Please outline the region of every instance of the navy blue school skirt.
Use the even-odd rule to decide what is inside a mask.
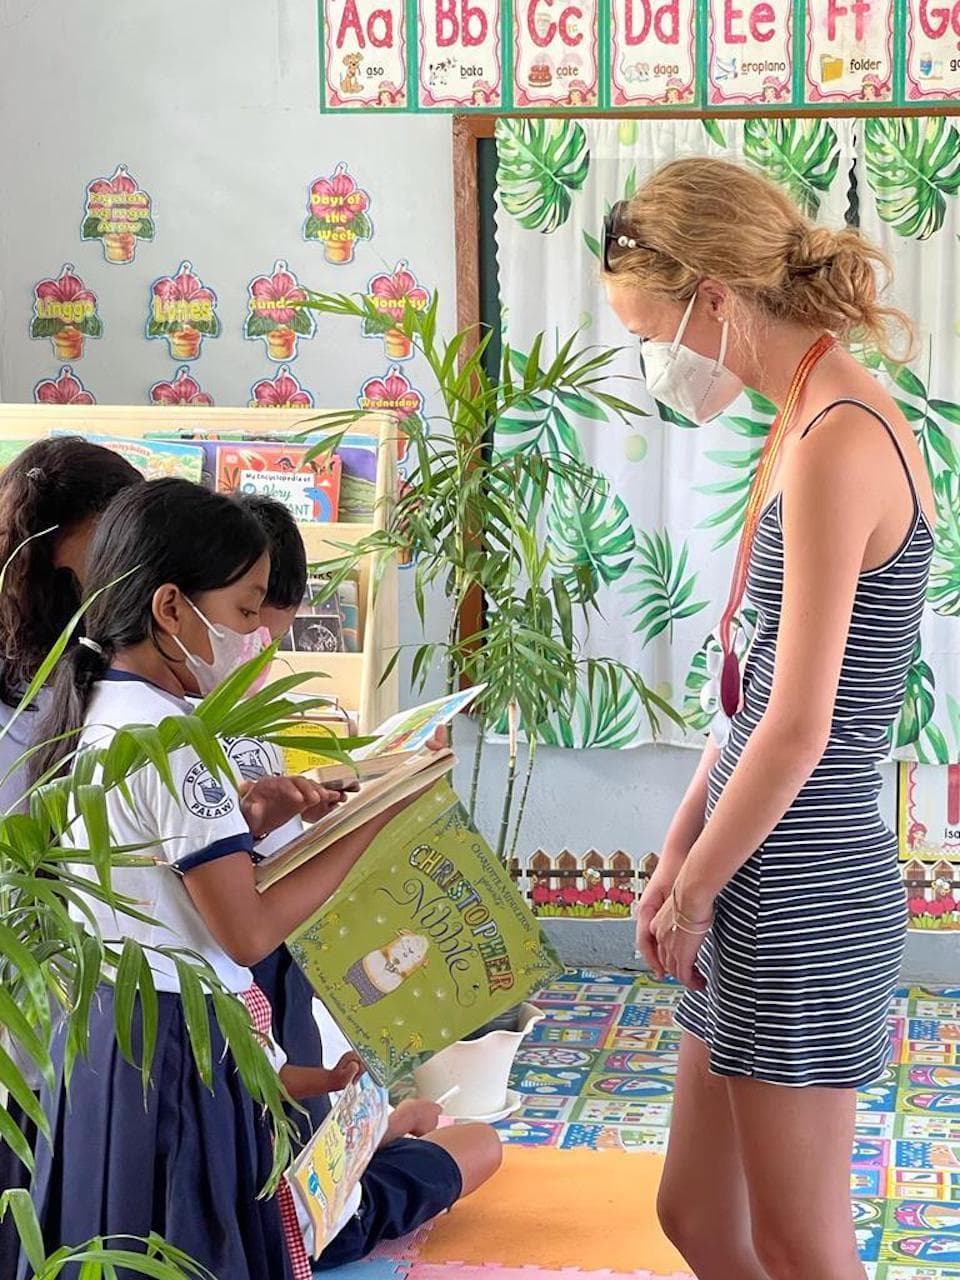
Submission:
[[[159,993],[159,1020],[152,1083],[145,1102],[140,1072],[122,1059],[114,1034],[113,990],[103,987],[92,1009],[88,1060],[75,1063],[67,1097],[62,1082],[63,1035],[54,1044],[58,1087],[42,1099],[53,1130],[52,1146],[39,1140],[33,1195],[48,1251],[96,1236],[159,1234],[222,1280],[292,1280],[276,1199],[257,1199],[272,1166],[270,1126],[246,1092],[208,1003],[213,1065],[213,1091],[204,1085],[195,1066],[178,993]],[[140,1057],[140,1003],[134,1013],[134,1051]],[[66,1268],[63,1280],[76,1280],[77,1268]],[[21,1277],[29,1274],[25,1259],[21,1259]]]
[[[254,979],[271,1004],[273,1038],[286,1055],[290,1066],[317,1067],[322,1065],[322,1041],[313,1010],[314,990],[286,947],[282,945],[252,969]],[[301,1143],[305,1144],[329,1113],[330,1105],[325,1095],[304,1100],[300,1105],[309,1113],[306,1118],[301,1110],[290,1108],[288,1114],[299,1130]]]

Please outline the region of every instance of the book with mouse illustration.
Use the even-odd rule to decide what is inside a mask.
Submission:
[[[377,1083],[387,1086],[428,1058],[537,992],[562,971],[555,954],[509,874],[482,836],[474,829],[449,782],[443,778],[402,810],[378,833],[332,897],[286,940],[288,948]]]

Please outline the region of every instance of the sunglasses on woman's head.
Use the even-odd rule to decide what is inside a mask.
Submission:
[[[624,224],[624,213],[628,202],[620,200],[614,204],[604,219],[603,266],[606,271],[612,271],[611,256],[611,249],[629,250],[644,249],[653,252],[652,248],[628,234]]]

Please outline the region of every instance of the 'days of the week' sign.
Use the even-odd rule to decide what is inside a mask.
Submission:
[[[696,100],[696,0],[611,0],[611,100],[613,106],[636,106],[693,105]]]
[[[327,108],[397,109],[407,107],[409,96],[407,54],[407,9],[405,0],[323,0],[323,31],[324,103]]]
[[[806,0],[805,96],[807,101],[841,103],[890,102],[893,97],[894,31],[894,0]]]
[[[906,58],[906,101],[911,102],[935,100],[960,100],[960,0],[907,0]]]
[[[502,11],[500,0],[418,0],[418,27],[419,105],[424,108],[503,107]]]

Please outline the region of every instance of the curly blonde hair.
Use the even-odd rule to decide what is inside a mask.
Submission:
[[[828,331],[848,343],[863,343],[896,363],[909,358],[914,343],[913,326],[905,313],[880,301],[891,277],[890,263],[881,251],[852,229],[836,230],[811,223],[780,188],[754,172],[733,163],[707,157],[677,160],[657,170],[617,212],[613,234],[636,242],[635,247],[611,243],[604,277],[615,284],[634,284],[660,296],[688,300],[707,276],[727,286],[736,304],[744,304],[758,319],[785,320]]]

